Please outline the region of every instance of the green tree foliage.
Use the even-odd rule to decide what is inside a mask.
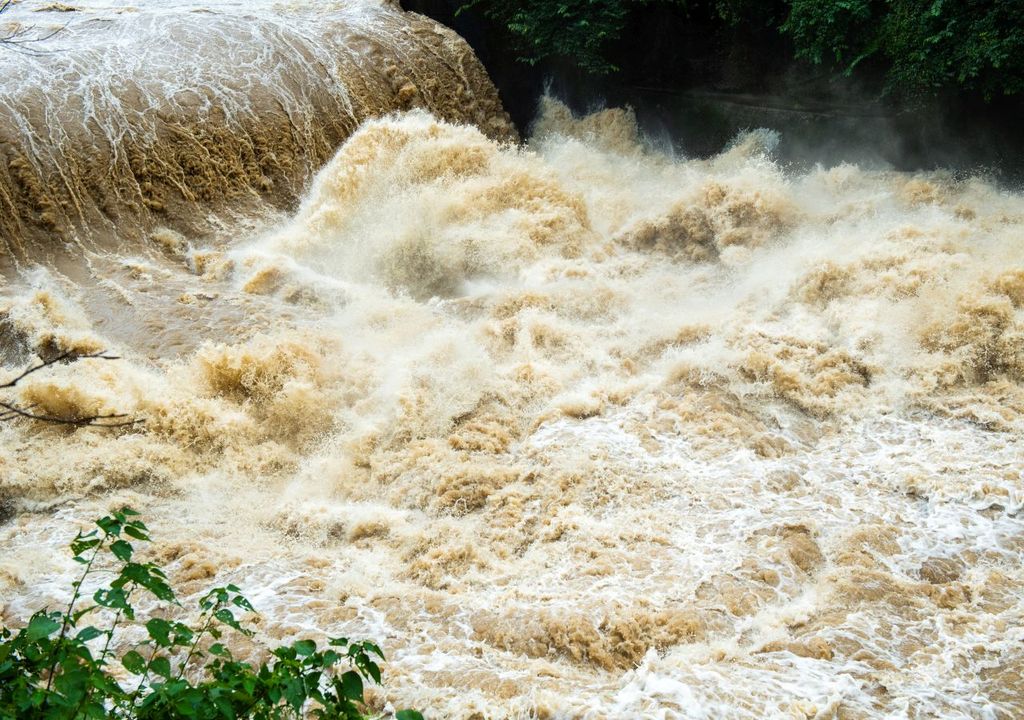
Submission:
[[[168,619],[179,602],[164,572],[156,564],[136,561],[133,542],[149,542],[148,529],[133,510],[125,508],[97,521],[95,530],[77,535],[70,545],[75,561],[83,567],[65,611],[37,611],[20,631],[0,626],[0,720],[240,720],[282,720],[286,718],[315,717],[334,720],[361,720],[365,719],[364,682],[380,683],[382,652],[374,643],[332,637],[323,648],[306,638],[272,650],[271,659],[257,666],[235,659],[224,641],[228,632],[251,636],[242,618],[255,610],[234,584],[212,589],[200,599],[196,621],[192,625]],[[91,603],[85,600],[87,581],[100,572],[113,574],[113,580],[91,592]],[[157,603],[150,618],[142,621],[134,603],[144,596]],[[418,712],[406,709],[395,714],[396,720],[424,720]],[[85,622],[103,610],[109,620],[103,628]],[[144,638],[125,647],[125,637]]]
[[[523,0],[519,2],[509,2],[502,0],[470,0],[459,12],[477,9],[487,17],[506,28],[514,46],[520,54],[520,60],[529,64],[552,58],[567,58],[583,70],[598,74],[618,70],[605,56],[607,43],[619,37],[624,30],[630,5],[645,4],[653,0]]]
[[[989,98],[995,95],[1020,93],[1024,86],[1024,0],[890,0],[886,2],[867,0],[836,0],[830,3],[811,0],[792,0],[788,19],[780,28],[794,39],[797,56],[815,63],[831,64],[849,74],[865,60],[880,61],[885,68],[888,89],[899,94],[930,94],[945,88],[957,88],[979,91]]]
[[[1024,0],[520,0],[472,0],[461,9],[477,11],[504,26],[524,61],[532,63],[555,57],[564,58],[589,72],[604,73],[617,69],[608,56],[608,47],[626,31],[630,11],[655,3],[672,4],[682,8],[697,22],[716,32],[739,29],[771,29],[792,42],[794,57],[850,75],[867,67],[883,77],[888,93],[906,96],[933,94],[946,89],[978,91],[988,98],[1001,94],[1012,95],[1024,90]]]

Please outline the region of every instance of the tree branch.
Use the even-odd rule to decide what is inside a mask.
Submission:
[[[142,420],[132,419],[126,414],[115,413],[80,417],[63,417],[34,412],[36,405],[22,406],[0,400],[0,422],[20,418],[30,419],[42,422],[75,426],[108,427],[123,427],[139,424]],[[0,384],[0,390],[15,388],[20,382],[33,373],[63,362],[69,363],[81,359],[118,360],[120,356],[108,355],[104,351],[88,354],[79,354],[69,351],[26,369],[10,381]]]
[[[34,44],[41,43],[52,38],[63,31],[67,26],[61,26],[45,34],[34,36],[30,34],[35,28],[31,27],[21,27],[14,25],[12,29],[8,30],[5,35],[0,35],[0,47],[31,55],[42,55],[49,51],[32,46]],[[13,0],[1,0],[0,5],[0,16],[13,5]]]

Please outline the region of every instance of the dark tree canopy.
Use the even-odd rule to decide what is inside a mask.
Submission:
[[[1021,93],[1024,85],[1024,0],[982,0],[968,1],[934,0],[842,0],[834,2],[820,2],[816,0],[791,0],[788,18],[780,29],[793,38],[797,56],[817,64],[829,64],[850,74],[864,61],[880,62],[885,69],[888,89],[906,94],[929,94],[949,87],[979,91],[988,97]]]
[[[987,98],[1022,93],[1024,82],[1024,0],[521,0],[471,0],[461,11],[480,13],[503,27],[522,60],[531,64],[556,57],[591,73],[607,73],[618,69],[608,56],[609,48],[627,29],[629,15],[653,4],[671,5],[722,32],[772,32],[784,41],[794,59],[829,68],[838,74],[872,73],[882,78],[886,92],[899,96],[931,95],[947,89],[975,91]]]

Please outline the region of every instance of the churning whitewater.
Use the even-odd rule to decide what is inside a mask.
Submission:
[[[1024,197],[977,178],[871,171],[848,165],[796,173],[772,162],[773,133],[749,132],[707,161],[667,156],[644,143],[630,111],[611,109],[580,118],[547,98],[526,146],[517,146],[497,110],[487,131],[439,119],[426,107],[361,120],[290,211],[251,192],[230,213],[201,193],[167,213],[125,218],[99,209],[61,227],[78,249],[42,245],[44,234],[4,212],[12,263],[0,286],[0,383],[39,356],[110,349],[121,361],[82,360],[31,375],[12,398],[55,416],[127,413],[145,422],[120,430],[0,423],[0,496],[12,517],[0,530],[0,613],[7,624],[61,599],[75,568],[59,549],[77,526],[123,503],[143,510],[174,582],[190,593],[230,581],[243,587],[260,612],[258,641],[304,634],[377,638],[388,656],[387,685],[372,696],[376,708],[415,707],[436,718],[1013,718],[1024,716],[1024,456]],[[64,145],[60,152],[90,159],[92,150]],[[157,141],[152,157],[181,157]],[[381,7],[388,29],[404,14]],[[111,172],[109,188],[136,176]]]

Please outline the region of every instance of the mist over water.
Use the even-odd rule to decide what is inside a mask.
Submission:
[[[524,147],[501,142],[499,111],[485,133],[418,109],[353,123],[340,147],[290,204],[194,198],[169,215],[68,228],[81,249],[59,257],[30,231],[0,288],[1,382],[35,355],[109,348],[123,361],[84,360],[30,377],[17,398],[50,414],[128,413],[146,422],[121,431],[0,423],[0,491],[20,512],[0,530],[0,611],[6,624],[60,598],[74,568],[58,549],[78,524],[125,502],[144,511],[172,577],[188,594],[225,581],[241,585],[262,613],[262,640],[307,633],[379,638],[389,660],[377,705],[416,706],[433,717],[650,718],[1014,718],[1024,713],[1024,532],[1021,435],[1024,424],[1024,197],[979,179],[872,171],[851,164],[794,173],[772,160],[773,132],[745,133],[707,161],[669,157],[644,141],[630,112],[614,109],[579,118],[549,97]],[[373,7],[371,28],[400,28],[379,59],[404,53],[401,12]],[[449,61],[425,54],[411,63],[425,78]],[[300,113],[298,97],[280,101],[286,113]]]

